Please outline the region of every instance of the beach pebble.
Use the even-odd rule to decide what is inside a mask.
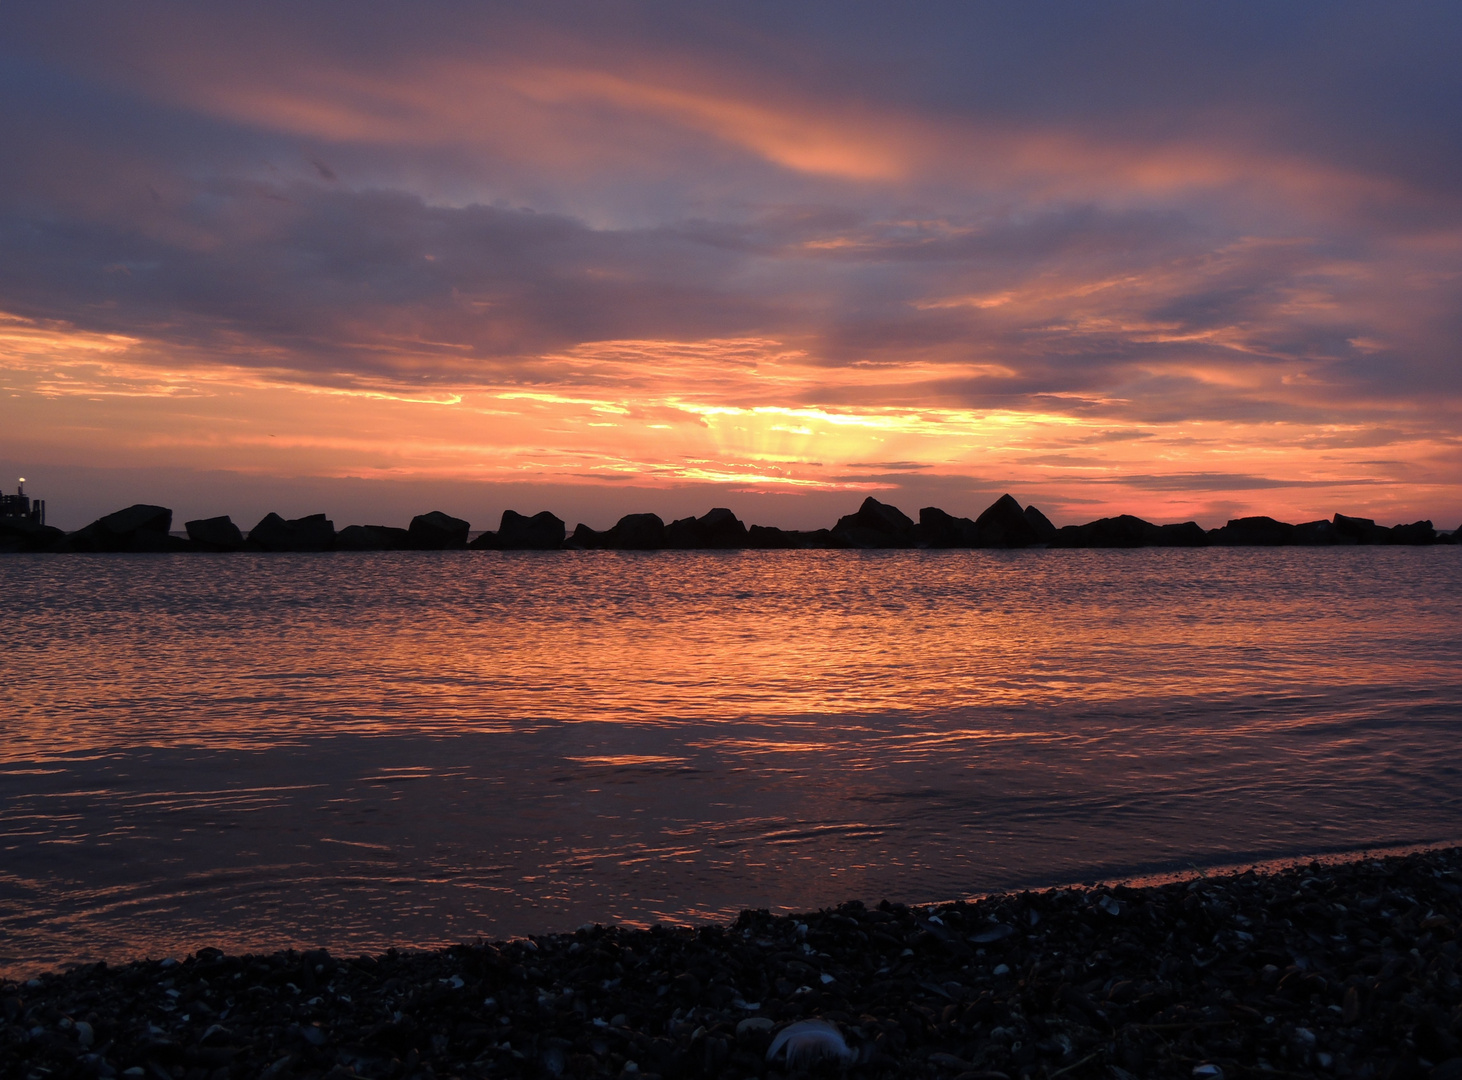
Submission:
[[[844,1064],[855,1060],[857,1055],[849,1048],[843,1035],[835,1024],[825,1020],[814,1019],[794,1022],[777,1034],[767,1052],[766,1061],[772,1061],[779,1055],[784,1055],[787,1067],[793,1069],[810,1066],[824,1059]]]
[[[988,944],[1004,940],[1014,935],[1017,931],[1010,925],[998,924],[987,929],[971,935],[969,939],[974,944]]]
[[[748,910],[728,926],[631,928],[597,925],[572,934],[335,960],[323,952],[235,956],[205,949],[165,969],[160,962],[81,967],[21,983],[0,980],[0,1059],[19,1076],[115,1076],[209,1080],[224,1066],[231,1077],[486,1075],[724,1077],[735,1080],[782,1071],[855,1069],[868,1080],[969,1075],[1111,1077],[1301,1074],[1408,1076],[1462,1080],[1462,998],[1457,931],[1462,924],[1462,850],[1142,887],[1067,888],[938,905],[850,904],[793,917]],[[1122,919],[1106,918],[1106,899],[1118,904]]]
[[[1356,987],[1352,986],[1346,989],[1342,1004],[1341,1013],[1343,1021],[1349,1025],[1355,1024],[1361,1016],[1360,998]]]

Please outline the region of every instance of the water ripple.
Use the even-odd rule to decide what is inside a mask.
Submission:
[[[8,557],[0,562],[0,694],[0,971],[195,949],[326,945],[339,951],[572,927],[588,920],[722,917],[744,907],[809,908],[853,897],[945,898],[996,889],[1462,837],[1462,548],[1247,551],[562,553],[190,557]]]

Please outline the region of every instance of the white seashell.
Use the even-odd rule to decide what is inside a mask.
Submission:
[[[858,1056],[849,1048],[840,1030],[830,1022],[815,1019],[796,1022],[783,1029],[773,1041],[766,1056],[769,1062],[785,1049],[786,1062],[789,1068],[795,1068],[803,1064],[810,1064],[822,1058],[829,1058],[839,1062],[850,1063]]]

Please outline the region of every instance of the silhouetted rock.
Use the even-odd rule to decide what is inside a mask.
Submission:
[[[105,516],[78,531],[67,536],[63,545],[65,550],[80,552],[153,552],[186,549],[187,542],[168,536],[173,513],[170,509],[147,504],[137,504]]]
[[[564,543],[565,548],[591,550],[599,549],[618,550],[656,550],[664,547],[665,527],[662,519],[653,514],[635,514],[625,516],[610,529],[602,532],[594,530],[581,523]]]
[[[1209,534],[1194,522],[1158,525],[1132,515],[1119,515],[1100,519],[1080,525],[1062,527],[1051,543],[1051,547],[1116,549],[1147,547],[1205,547],[1210,543]]]
[[[64,545],[65,535],[62,530],[23,518],[0,518],[0,553],[36,553],[56,550]]]
[[[1069,525],[1058,528],[1056,538],[1048,545],[1053,548],[1068,549],[1078,549],[1090,546],[1085,542],[1087,534],[1082,525]]]
[[[1226,526],[1211,531],[1209,535],[1211,544],[1222,546],[1287,546],[1295,543],[1296,526],[1265,516],[1255,516],[1229,520]]]
[[[565,541],[563,545],[567,549],[594,550],[603,547],[603,538],[605,534],[595,530],[580,522],[572,533]]]
[[[1210,542],[1206,531],[1194,521],[1174,524],[1165,524],[1158,527],[1158,537],[1153,542],[1153,546],[1172,547],[1206,547]]]
[[[1294,544],[1306,546],[1331,546],[1344,542],[1331,521],[1322,519],[1295,525]]]
[[[1020,548],[1032,546],[1042,541],[1017,501],[1008,494],[1004,494],[975,520],[976,536],[976,546],[991,548]]]
[[[1027,505],[1024,510],[1024,515],[1034,530],[1040,542],[1049,544],[1055,540],[1057,529],[1049,519],[1038,509],[1032,505]]]
[[[1158,525],[1127,514],[1058,529],[1034,506],[1023,508],[1007,493],[972,521],[933,507],[921,508],[917,525],[898,508],[868,496],[857,512],[840,518],[833,529],[803,531],[745,525],[728,508],[714,508],[703,516],[678,519],[667,525],[655,514],[629,514],[603,533],[581,524],[566,539],[564,522],[546,510],[530,518],[507,509],[497,532],[482,532],[470,545],[474,549],[606,549],[629,550],[737,548],[779,549],[1027,547],[1042,544],[1060,548],[1101,548],[1368,544],[1421,545],[1462,543],[1462,529],[1438,533],[1430,519],[1386,528],[1371,519],[1345,515],[1293,525],[1263,516],[1239,518],[1207,533],[1194,522]],[[412,519],[410,530],[375,525],[351,526],[339,534],[323,513],[288,521],[271,512],[244,537],[228,516],[187,521],[188,540],[170,535],[171,510],[140,503],[104,517],[69,535],[25,519],[0,519],[0,552],[36,551],[113,552],[203,551],[442,550],[468,547],[469,523],[436,510]]]
[[[841,517],[831,532],[843,546],[854,548],[889,548],[912,547],[918,539],[914,522],[896,507],[882,503],[870,496],[866,498],[856,513]]]
[[[541,511],[530,518],[511,510],[507,510],[503,513],[499,529],[494,538],[494,547],[505,550],[555,550],[563,545],[566,533],[565,523],[549,511]]]
[[[927,507],[920,510],[918,533],[921,544],[931,548],[969,548],[977,546],[977,531],[975,522],[968,518],[956,517],[937,507]]]
[[[1059,530],[1057,537],[1051,546],[1063,548],[1134,548],[1160,545],[1164,537],[1161,527],[1131,515],[1121,515],[1099,519],[1081,525],[1067,526]]]
[[[1398,524],[1390,530],[1392,543],[1396,544],[1418,546],[1435,544],[1437,540],[1437,534],[1430,520],[1424,520],[1409,524]]]
[[[1376,524],[1372,519],[1350,516],[1336,513],[1332,521],[1341,542],[1366,545],[1379,544],[1386,544],[1392,541],[1391,531]]]
[[[611,529],[600,535],[600,546],[607,549],[620,550],[656,550],[665,547],[665,524],[659,516],[651,513],[627,515],[620,519]]]
[[[920,509],[919,536],[925,545],[935,548],[969,547],[990,548],[1020,548],[1054,542],[1058,531],[1041,512],[1033,507],[1023,510],[1017,500],[1006,493],[974,520],[951,515],[936,507]]]
[[[336,550],[347,551],[396,551],[409,549],[409,532],[405,529],[380,525],[351,525],[342,530],[336,535],[334,545]]]
[[[205,519],[197,519],[184,523],[188,536],[197,550],[214,552],[229,552],[241,550],[244,545],[244,538],[241,532],[228,515]]]
[[[434,511],[413,517],[408,530],[408,547],[413,550],[456,550],[466,548],[470,525],[467,521],[453,517],[441,511]]]
[[[746,547],[754,549],[773,550],[837,549],[845,546],[827,529],[804,531],[754,525],[748,529]]]
[[[700,518],[689,517],[676,520],[666,526],[664,543],[667,548],[682,549],[735,549],[747,546],[747,528],[728,508],[714,508]]]
[[[251,550],[274,552],[315,552],[331,550],[334,545],[335,533],[333,523],[323,513],[311,515],[298,519],[284,519],[276,513],[270,512],[249,533],[246,546]]]

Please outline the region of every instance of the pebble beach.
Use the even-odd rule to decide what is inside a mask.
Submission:
[[[1170,1076],[1462,1077],[1462,999],[1457,932],[1462,920],[1462,848],[1143,885],[1089,885],[939,904],[857,903],[794,916],[747,910],[729,925],[629,927],[593,925],[568,933],[347,958],[318,950],[235,956],[205,946],[183,958],[91,965],[1,984],[0,1077],[207,1080],[262,1077],[773,1077],[798,1074],[979,1080]]]

